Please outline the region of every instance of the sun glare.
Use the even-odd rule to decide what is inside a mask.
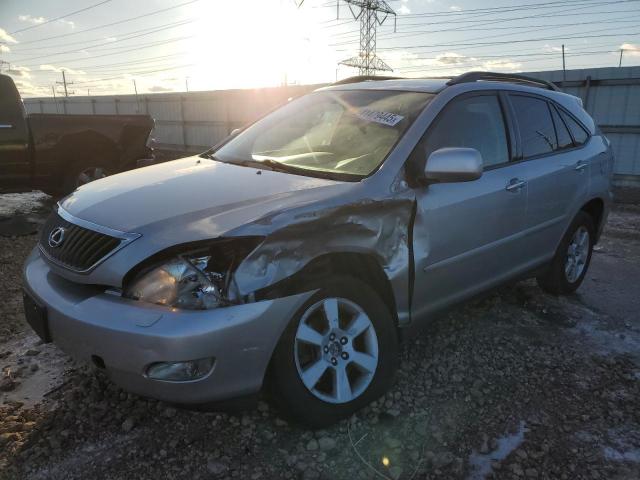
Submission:
[[[187,57],[185,63],[194,64],[189,73],[195,88],[238,88],[276,86],[285,83],[305,83],[331,80],[326,73],[335,70],[335,53],[329,49],[327,35],[318,28],[318,23],[306,9],[297,9],[293,1],[245,1],[220,3],[216,2],[203,3],[204,11],[199,10],[199,19],[192,28],[193,39],[187,42]],[[242,24],[228,21],[229,18],[242,18]]]

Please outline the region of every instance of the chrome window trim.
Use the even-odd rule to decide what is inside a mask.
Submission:
[[[80,227],[117,238],[121,240],[118,246],[102,257],[89,267],[83,270],[74,269],[60,262],[48,254],[39,241],[38,246],[40,251],[49,261],[62,268],[81,274],[88,274],[100,264],[142,235],[137,233],[125,232],[96,224],[92,222],[78,218],[74,216],[62,208],[58,202],[53,211],[65,220]]]

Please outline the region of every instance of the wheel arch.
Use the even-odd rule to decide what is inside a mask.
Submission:
[[[381,265],[374,255],[365,253],[347,252],[331,252],[316,257],[310,261],[301,269],[287,278],[261,290],[256,293],[256,299],[269,299],[304,292],[309,284],[320,279],[330,279],[332,275],[339,275],[352,277],[366,283],[374,289],[388,308],[396,327],[398,327],[397,305],[395,295],[390,281]]]
[[[603,222],[605,214],[605,203],[603,199],[599,197],[595,197],[590,200],[583,205],[580,210],[590,215],[593,220],[596,231],[596,242],[598,241],[603,228]]]

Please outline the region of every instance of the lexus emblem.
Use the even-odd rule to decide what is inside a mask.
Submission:
[[[48,243],[50,247],[54,248],[58,247],[63,243],[65,236],[65,228],[60,226],[53,229],[50,233],[48,239]]]

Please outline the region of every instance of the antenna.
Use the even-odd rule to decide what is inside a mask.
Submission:
[[[377,26],[383,24],[389,15],[393,15],[395,20],[396,12],[383,0],[344,0],[348,5],[354,19],[360,20],[360,50],[358,56],[341,61],[339,64],[354,67],[359,69],[359,74],[365,76],[369,76],[373,75],[375,71],[392,71],[392,68],[376,55],[376,34]]]

